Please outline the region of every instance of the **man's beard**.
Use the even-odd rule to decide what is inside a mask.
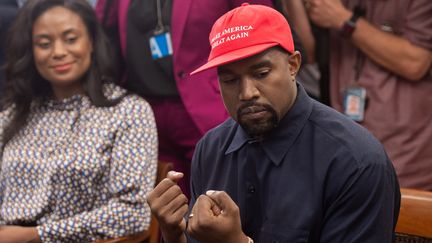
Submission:
[[[238,122],[248,135],[255,138],[261,138],[277,126],[279,122],[279,118],[275,110],[270,105],[257,103],[252,101],[250,101],[243,104],[237,111],[237,116]],[[256,113],[256,112],[267,111],[265,112],[271,113],[260,119],[248,119],[244,117],[247,114]]]

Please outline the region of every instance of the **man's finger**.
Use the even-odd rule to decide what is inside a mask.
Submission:
[[[165,178],[151,191],[147,194],[147,202],[149,203],[152,201],[156,198],[158,198],[162,195],[170,188],[175,185],[176,185],[176,182],[172,181],[171,179]]]
[[[187,203],[187,199],[184,195],[180,188],[177,184],[174,184],[174,185],[170,187],[162,194],[158,197],[148,198],[148,203],[153,213],[158,214],[163,214],[166,210],[170,208],[171,205],[176,198],[180,197],[184,199],[182,203],[188,204]]]
[[[206,195],[215,202],[216,206],[222,211],[232,210],[238,207],[237,206],[235,203],[227,193],[223,191],[216,191],[210,190],[206,192]]]
[[[161,214],[171,214],[176,211],[180,208],[184,206],[188,207],[188,201],[187,197],[183,194],[176,194],[174,198],[164,198],[163,203],[161,206],[160,211]]]
[[[205,195],[200,195],[197,199],[192,209],[192,212],[194,215],[207,213],[211,211],[212,210],[212,206],[216,204],[212,199]]]
[[[177,183],[179,180],[183,178],[184,174],[180,172],[174,171],[169,171],[167,174],[167,178]]]
[[[182,224],[182,221],[184,221],[184,215],[187,213],[188,209],[188,205],[186,204],[181,204],[178,208],[178,205],[176,208],[174,207],[171,208],[169,213],[166,213],[158,216],[161,218],[158,218],[161,224],[174,225]],[[185,225],[184,225],[180,227],[183,229],[181,230],[185,230]]]
[[[183,173],[174,171],[170,171],[167,173],[167,177],[162,180],[151,192],[147,194],[147,202],[151,201],[155,198],[157,198],[164,194],[169,188],[177,184],[178,181],[184,177]]]

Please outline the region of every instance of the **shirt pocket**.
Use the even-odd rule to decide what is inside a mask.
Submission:
[[[268,226],[264,226],[261,232],[259,242],[262,243],[307,243],[309,239],[309,231],[305,230],[289,228],[285,228],[282,230],[279,229],[282,227],[274,227],[270,225],[266,225]]]

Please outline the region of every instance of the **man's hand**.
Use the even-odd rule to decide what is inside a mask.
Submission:
[[[147,196],[147,200],[152,212],[159,221],[161,231],[165,242],[181,242],[185,241],[184,231],[186,230],[186,223],[184,216],[188,210],[188,200],[181,190],[177,183],[183,176],[183,174],[175,171],[170,171],[165,179],[160,182]]]
[[[228,194],[222,191],[208,191],[205,195],[201,195],[197,200],[192,210],[192,217],[189,217],[188,228],[187,230],[189,235],[201,242],[210,243],[218,243],[222,242],[227,243],[244,243],[248,242],[247,236],[242,232],[241,225],[239,208],[229,196]]]
[[[9,226],[0,226],[0,243],[37,243],[41,242],[36,228],[34,227]]]
[[[305,6],[307,7],[307,11],[311,20],[317,25],[321,27],[328,28],[338,29],[342,28],[344,22],[351,18],[352,14],[350,10],[346,9],[340,0],[305,0]]]

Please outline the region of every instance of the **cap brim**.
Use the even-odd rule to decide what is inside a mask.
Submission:
[[[192,72],[191,71],[190,75],[194,75],[195,74],[206,70],[212,68],[226,64],[252,56],[265,50],[274,46],[279,45],[279,43],[263,43],[265,44],[261,44],[247,47],[228,52],[213,59]]]

